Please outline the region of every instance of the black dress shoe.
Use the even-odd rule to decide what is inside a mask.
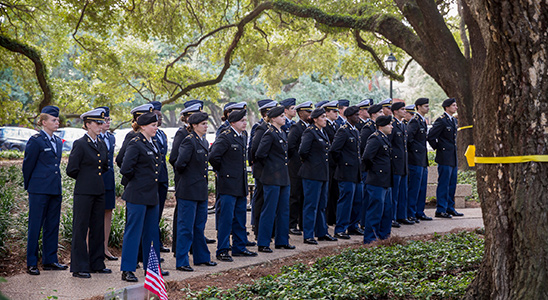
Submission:
[[[188,266],[183,266],[175,268],[180,271],[188,272],[192,272],[194,271],[192,267]]]
[[[166,260],[164,258],[160,258],[159,261],[161,263],[162,263]]]
[[[112,273],[112,270],[107,268],[103,268],[105,269],[94,270],[90,272],[93,273],[97,273],[108,274]]]
[[[60,264],[56,262],[54,263],[52,263],[43,265],[43,269],[46,270],[64,270],[68,269],[68,266]]]
[[[318,241],[338,241],[338,239],[328,234],[326,234],[326,235],[322,237],[318,237]]]
[[[31,275],[40,275],[40,272],[37,266],[28,266],[27,269],[27,273]]]
[[[429,221],[433,220],[432,218],[425,215],[421,216],[420,215],[417,219],[425,221]]]
[[[217,263],[212,261],[208,261],[210,262],[198,263],[200,264],[195,264],[193,265],[200,266],[200,265],[207,266],[217,266]]]
[[[275,245],[275,249],[284,249],[291,250],[296,248],[295,246],[287,244],[288,245]]]
[[[90,273],[84,272],[73,272],[72,275],[73,277],[82,278],[91,278],[91,277]]]
[[[104,255],[105,259],[109,260],[110,261],[117,261],[118,259],[118,257],[112,256],[105,254]]]
[[[341,239],[350,239],[351,237],[347,234],[343,232],[339,232],[341,233],[335,233],[335,237]]]
[[[246,243],[246,247],[250,247],[258,245],[255,243],[257,242],[248,241]]]
[[[413,221],[411,221],[407,219],[397,219],[397,222],[404,225],[413,225],[416,223]]]
[[[212,244],[216,243],[216,240],[214,239],[210,239],[206,237],[206,243],[208,244]]]
[[[296,228],[290,228],[289,230],[289,234],[296,235],[302,235],[302,231],[301,231]]]
[[[357,227],[355,229],[349,230],[347,232],[348,235],[363,235],[364,231],[361,228]]]
[[[160,248],[160,252],[169,253],[170,251],[170,249],[166,247],[162,246]]]
[[[258,246],[258,251],[261,252],[268,253],[272,253],[273,251],[270,247],[266,246]]]
[[[249,257],[253,257],[259,255],[255,252],[250,251],[246,249],[243,251],[238,253],[232,252],[232,256],[240,256]]]
[[[218,260],[228,262],[232,262],[233,260],[233,258],[227,253],[229,252],[223,252],[219,254],[216,257]]]
[[[413,217],[409,217],[408,220],[415,223],[420,223],[420,222],[417,218]]]
[[[304,239],[304,242],[305,244],[318,245],[318,242],[313,238],[306,238],[308,239]]]
[[[435,217],[442,218],[452,218],[452,216],[445,212],[436,212],[435,215]]]
[[[462,213],[457,212],[456,210],[451,210],[453,211],[447,211],[448,214],[452,216],[464,216],[464,214]]]
[[[121,277],[123,281],[132,282],[138,282],[138,278],[135,276],[133,272],[129,271],[123,271],[122,273],[122,277]]]
[[[170,275],[169,271],[161,271],[162,276],[169,276]]]
[[[393,220],[391,224],[392,227],[395,228],[400,228],[401,226],[398,222]]]

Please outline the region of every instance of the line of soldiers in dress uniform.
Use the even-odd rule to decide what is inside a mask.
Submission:
[[[252,257],[259,255],[247,248],[258,245],[258,252],[271,253],[273,240],[275,249],[296,249],[289,242],[289,235],[302,235],[305,244],[348,239],[353,235],[362,235],[364,243],[389,238],[392,228],[432,220],[424,214],[428,164],[426,142],[435,149],[439,172],[436,217],[463,216],[454,209],[457,165],[456,144],[456,99],[448,99],[443,102],[444,114],[434,122],[432,129],[428,132],[425,116],[429,109],[429,99],[420,97],[411,107],[388,99],[376,104],[369,98],[353,106],[346,100],[296,103],[294,98],[279,102],[269,99],[257,101],[262,119],[252,126],[249,139],[247,135],[247,106],[245,102],[226,104],[223,113],[223,123],[211,148],[205,138],[209,116],[203,110],[203,102],[197,99],[186,102],[179,118],[183,124],[175,136],[169,162],[174,167],[176,204],[173,228],[173,251],[176,258],[176,270],[192,272],[189,257],[192,253],[194,266],[214,267],[207,244],[216,242],[204,236],[208,212],[208,165],[213,168],[216,178],[216,198],[217,260],[230,263],[234,256]],[[149,251],[170,252],[160,241],[159,223],[167,193],[167,138],[161,129],[161,103],[153,102],[132,109],[134,131],[127,135],[116,159],[125,189],[122,198],[126,203],[126,223],[122,252],[122,281],[138,282],[134,273],[140,260],[146,270]],[[108,134],[108,107],[100,107],[81,115],[87,134],[74,143],[66,170],[67,174],[76,180],[73,210],[73,238],[70,270],[74,277],[91,278],[90,273],[112,273],[105,267],[104,259],[116,260],[108,251],[108,231],[113,203],[113,159],[114,139]],[[52,134],[58,127],[59,108],[48,106],[42,112],[39,123],[44,129],[29,140],[23,166],[25,187],[29,192],[29,232],[27,252],[27,273],[38,276],[38,235],[43,229],[43,270],[64,270],[68,267],[57,262],[57,244],[61,197],[60,171],[61,141]],[[248,184],[247,165],[251,166],[256,185],[251,200],[251,224],[258,243],[249,240],[246,225]],[[329,232],[329,225],[334,225],[333,236]]]

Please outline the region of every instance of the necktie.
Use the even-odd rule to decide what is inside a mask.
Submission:
[[[50,141],[51,141],[52,147],[55,153],[57,152],[55,138],[52,137]]]

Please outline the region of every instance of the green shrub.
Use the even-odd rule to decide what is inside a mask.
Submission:
[[[16,150],[1,150],[0,153],[0,158],[9,160],[12,159],[20,159],[24,158],[24,152]]]
[[[429,166],[437,166],[437,163],[435,161],[435,156],[436,152],[434,151],[430,151],[427,153],[428,161]]]
[[[472,187],[472,192],[471,196],[466,196],[466,201],[471,201],[480,202],[480,200],[478,194],[477,187],[476,172],[475,170],[461,171],[459,169],[458,173],[457,182],[459,184],[470,184]]]
[[[125,206],[118,206],[113,210],[112,219],[112,225],[110,233],[109,242],[109,246],[115,248],[121,248],[123,243],[123,235],[125,228]]]

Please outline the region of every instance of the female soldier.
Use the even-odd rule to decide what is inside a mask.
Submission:
[[[190,272],[194,269],[190,267],[188,253],[192,245],[193,253],[194,265],[200,265],[213,266],[218,265],[210,260],[210,253],[207,246],[204,231],[207,219],[208,205],[208,181],[207,177],[208,167],[208,143],[204,136],[207,131],[207,124],[208,114],[203,112],[197,112],[188,117],[189,129],[189,134],[180,145],[177,159],[175,163],[175,167],[179,173],[179,179],[176,187],[177,209],[177,236],[176,263],[177,270]]]
[[[59,108],[55,106],[46,106],[42,110],[37,124],[42,127],[40,133],[32,136],[27,143],[22,169],[24,178],[24,188],[29,192],[28,236],[27,243],[27,272],[31,275],[40,275],[37,265],[38,259],[38,243],[40,232],[43,228],[42,238],[43,242],[43,254],[42,261],[44,270],[66,270],[67,266],[59,264],[57,255],[58,243],[58,236],[62,198],[60,164],[62,149],[62,141],[53,134],[59,127]]]
[[[284,107],[279,106],[271,109],[267,114],[268,118],[272,126],[265,132],[260,142],[259,146],[255,155],[256,159],[262,160],[264,166],[260,181],[263,185],[264,195],[264,202],[261,213],[259,223],[258,250],[261,252],[271,253],[270,243],[274,225],[276,225],[275,236],[275,249],[293,249],[296,247],[289,244],[289,180],[287,152],[288,151],[287,138],[285,132],[280,128],[285,124]]]
[[[326,114],[324,108],[317,108],[311,114],[314,123],[303,132],[302,139],[298,152],[302,160],[302,164],[298,174],[302,179],[304,192],[303,215],[303,233],[304,243],[311,244],[318,244],[314,238],[314,234],[320,240],[334,241],[338,240],[328,235],[325,211],[327,203],[328,193],[329,165],[328,153],[330,145],[328,137],[324,130],[326,126]]]
[[[134,273],[138,256],[140,241],[142,245],[142,255],[145,272],[148,261],[151,242],[157,257],[160,257],[160,250],[158,222],[159,216],[158,183],[158,179],[160,160],[158,147],[153,140],[157,130],[157,115],[151,111],[139,116],[132,126],[137,133],[135,137],[129,141],[120,171],[128,180],[122,199],[126,201],[127,217],[123,241],[121,268],[122,274],[122,280],[130,282],[137,282],[138,280]],[[162,276],[168,276],[168,272],[162,271]]]
[[[105,111],[101,107],[87,112],[81,115],[84,123],[83,128],[88,131],[83,137],[75,141],[69,157],[66,172],[69,177],[76,179],[73,204],[73,233],[71,251],[71,263],[70,270],[76,278],[90,278],[90,272],[97,273],[112,273],[110,269],[105,268],[104,259],[104,224],[105,202],[105,189],[102,175],[108,168],[107,150],[105,144],[96,139],[101,130],[104,122]],[[89,230],[89,246],[86,240]]]

